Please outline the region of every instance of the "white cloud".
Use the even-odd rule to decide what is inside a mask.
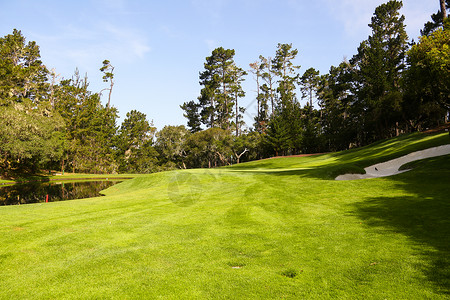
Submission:
[[[127,28],[120,28],[116,26],[109,23],[103,23],[100,27],[100,31],[105,31],[107,38],[103,41],[110,47],[112,47],[111,51],[118,54],[121,53],[127,53],[129,59],[138,58],[143,58],[147,52],[151,51],[151,48],[148,44],[143,34],[140,34],[135,30]]]
[[[129,64],[137,61],[141,62],[151,50],[146,36],[137,29],[124,27],[119,27],[114,24],[104,22],[102,23],[88,23],[76,26],[70,25],[62,26],[50,33],[35,33],[31,35],[30,40],[36,40],[41,49],[42,60],[46,63],[47,67],[51,68],[55,67],[59,73],[62,73],[62,77],[70,78],[74,69],[78,68],[83,75],[87,72],[94,77],[98,75],[101,62],[105,59],[109,59],[113,65],[119,66],[125,64]]]

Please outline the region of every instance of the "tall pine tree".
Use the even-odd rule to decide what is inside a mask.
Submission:
[[[185,103],[181,106],[185,111],[185,115],[188,119],[190,123],[191,131],[195,132],[198,128],[198,119],[209,128],[218,127],[227,130],[231,130],[234,124],[237,129],[239,126],[239,113],[238,98],[243,97],[245,94],[242,89],[241,84],[246,73],[241,68],[237,67],[234,61],[235,50],[231,49],[226,49],[219,47],[212,51],[211,56],[207,57],[204,66],[205,70],[200,73],[200,83],[203,87],[198,98],[198,103],[192,102]]]
[[[401,90],[401,77],[405,67],[405,58],[408,45],[404,22],[405,16],[398,14],[403,5],[401,1],[392,0],[377,7],[369,27],[373,30],[367,41],[362,42],[358,50],[358,54],[351,61],[359,66],[357,82],[360,86],[358,93],[358,99],[362,108],[361,114],[364,114],[364,143],[368,143],[378,139],[392,136],[399,133],[399,123],[402,119],[401,112],[402,95]]]

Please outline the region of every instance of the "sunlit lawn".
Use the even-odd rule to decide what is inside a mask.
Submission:
[[[346,168],[359,168],[409,152],[449,142],[448,134],[435,136],[414,135],[388,141],[355,151],[314,157],[273,159],[212,170],[191,170],[167,172],[139,177],[109,188],[106,197],[72,201],[0,207],[0,298],[9,299],[63,298],[232,299],[284,298],[297,299],[448,299],[450,291],[450,155],[417,163],[413,171],[387,178],[352,181],[333,181],[332,176]]]

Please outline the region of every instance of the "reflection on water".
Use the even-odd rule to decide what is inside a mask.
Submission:
[[[94,197],[100,196],[99,192],[121,181],[104,181],[61,182],[48,182],[46,183],[38,182],[0,187],[0,206],[34,203],[49,202],[78,199]]]

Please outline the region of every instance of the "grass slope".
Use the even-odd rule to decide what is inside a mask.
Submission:
[[[450,155],[417,162],[413,171],[390,177],[355,181],[333,181],[333,176],[344,170],[360,168],[414,151],[450,142],[448,134],[429,136],[415,134],[378,143],[361,149],[313,157],[272,159],[212,170],[190,170],[158,173],[126,181],[105,191],[106,197],[40,204],[0,207],[0,299],[66,298],[237,299],[285,298],[294,299],[448,299],[450,292],[450,199]]]

